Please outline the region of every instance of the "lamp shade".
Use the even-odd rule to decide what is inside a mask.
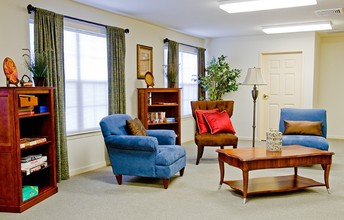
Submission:
[[[267,84],[264,79],[261,73],[261,69],[259,68],[249,68],[248,71],[247,75],[243,83],[241,84],[246,85],[265,85]]]

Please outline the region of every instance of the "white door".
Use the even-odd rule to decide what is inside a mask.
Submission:
[[[302,52],[290,52],[286,53],[274,53],[262,54],[262,60],[261,70],[264,78],[268,85],[259,87],[259,102],[260,100],[259,109],[259,140],[266,140],[266,132],[270,129],[278,129],[279,125],[280,109],[284,107],[300,107],[302,104],[302,96],[301,92],[303,75],[302,66]]]

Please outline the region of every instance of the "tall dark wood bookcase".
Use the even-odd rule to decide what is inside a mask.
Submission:
[[[180,145],[181,143],[181,125],[180,94],[181,92],[179,88],[138,88],[138,117],[144,125],[146,129],[169,129],[174,130],[177,136],[176,143]],[[174,118],[174,121],[167,121],[155,123],[149,122],[148,113],[152,112],[165,112],[165,118]]]
[[[56,180],[56,164],[55,141],[55,131],[54,108],[53,88],[49,87],[0,87],[0,181],[0,211],[5,212],[22,212],[54,194],[58,191]],[[21,157],[40,154],[47,156],[48,166],[28,175],[22,174],[21,169]],[[38,102],[38,106],[46,106],[48,111],[41,113],[34,113],[24,114],[20,113],[21,96],[33,96],[37,98]],[[22,187],[27,186],[38,186],[38,195],[23,202]],[[46,142],[20,148],[20,138],[35,138],[38,137],[46,137]]]

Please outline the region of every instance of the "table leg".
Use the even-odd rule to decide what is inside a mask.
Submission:
[[[331,164],[322,164],[322,166],[324,170],[324,179],[327,190],[329,189],[329,176]]]
[[[298,167],[294,167],[294,175],[297,176],[298,172]]]
[[[223,161],[219,159],[218,162],[219,160],[220,175],[220,180],[218,189],[220,190],[221,187],[223,183],[224,177],[224,163]]]
[[[244,198],[243,202],[245,205],[246,201],[248,188],[248,182],[249,178],[248,171],[244,171],[243,169],[243,200]]]

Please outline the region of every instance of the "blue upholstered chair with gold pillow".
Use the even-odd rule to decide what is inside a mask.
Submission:
[[[309,109],[287,108],[282,108],[281,110],[279,126],[279,131],[282,132],[282,145],[300,145],[319,149],[328,151],[329,146],[327,138],[327,119],[326,110],[322,109]]]
[[[185,149],[178,145],[175,145],[176,135],[173,130],[145,130],[139,119],[132,119],[129,115],[123,114],[115,114],[104,117],[100,122],[100,125],[111,164],[114,175],[115,174],[118,184],[122,185],[122,175],[123,175],[158,178],[163,179],[164,188],[168,189],[169,179],[178,172],[183,176],[184,171],[186,164],[186,154]]]

